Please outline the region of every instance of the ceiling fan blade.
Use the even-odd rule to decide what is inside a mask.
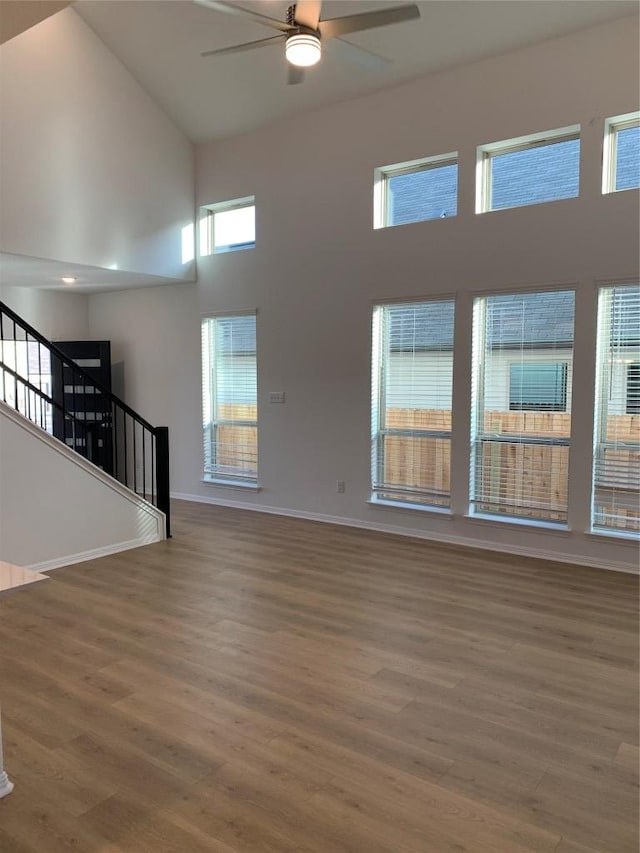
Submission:
[[[339,37],[347,34],[420,18],[420,12],[416,4],[394,7],[376,11],[366,12],[348,16],[326,20],[319,23],[319,28],[321,35],[324,39]]]
[[[287,83],[290,85],[294,85],[299,84],[303,82],[305,78],[304,72],[304,68],[290,64],[288,64],[287,71]]]
[[[283,35],[279,35],[242,44],[219,49],[214,49],[202,52],[199,54],[203,57],[219,56],[243,52],[269,45],[275,42],[281,42]]]
[[[375,71],[379,71],[383,70],[393,62],[390,59],[362,48],[341,38],[335,38],[328,42],[326,49],[339,56],[340,58],[357,65],[367,70]]]
[[[321,0],[297,0],[295,7],[295,14],[294,18],[297,25],[308,27],[309,29],[316,30],[318,27],[322,4]]]
[[[276,19],[243,8],[220,0],[192,0],[197,4],[212,10],[234,15],[247,19],[271,28],[276,29],[283,33],[287,33],[296,28],[290,25]]]

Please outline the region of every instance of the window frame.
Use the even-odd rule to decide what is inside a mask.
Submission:
[[[469,473],[469,493],[468,518],[511,524],[520,524],[527,527],[540,527],[562,531],[568,531],[569,494],[566,503],[564,520],[515,514],[495,509],[491,511],[480,511],[477,506],[484,503],[492,503],[489,498],[476,497],[476,485],[479,470],[483,463],[483,455],[477,451],[484,441],[511,444],[524,444],[553,447],[567,447],[570,457],[573,437],[573,423],[569,436],[553,436],[539,437],[532,435],[525,441],[520,433],[507,433],[493,434],[484,428],[480,430],[478,425],[485,423],[487,389],[485,363],[487,328],[487,303],[489,299],[502,296],[525,296],[535,294],[573,293],[573,334],[571,345],[572,359],[575,351],[575,309],[577,294],[575,287],[543,288],[532,290],[504,290],[475,294],[473,300],[472,340],[471,401]],[[573,370],[569,370],[569,363],[562,359],[556,363],[567,363],[566,403],[568,407],[572,394]],[[510,387],[507,391],[507,408],[510,403]],[[549,513],[556,513],[560,511],[550,509]],[[507,361],[508,370],[513,362]]]
[[[451,515],[451,489],[446,504],[415,499],[415,495],[427,495],[416,488],[406,487],[406,497],[393,498],[389,492],[400,493],[401,489],[384,488],[384,477],[385,461],[384,438],[391,436],[412,436],[418,434],[420,438],[444,439],[452,443],[452,427],[448,430],[413,429],[388,427],[384,421],[385,403],[387,396],[387,373],[384,355],[391,356],[391,347],[386,354],[384,350],[386,334],[384,314],[391,308],[396,307],[442,303],[451,303],[453,307],[453,323],[451,352],[452,364],[452,383],[450,411],[453,412],[453,362],[455,358],[455,329],[457,306],[456,296],[450,294],[423,298],[378,302],[372,306],[371,325],[371,387],[370,391],[371,407],[371,434],[370,439],[371,461],[371,503]]]
[[[432,156],[402,163],[379,167],[374,170],[374,229],[379,229],[414,224],[420,222],[435,221],[437,218],[417,219],[410,223],[390,223],[389,196],[388,184],[390,179],[401,176],[428,171],[448,166],[459,166],[459,155],[456,150],[445,154]],[[456,217],[457,215],[457,193],[456,195]],[[455,217],[451,216],[446,218],[451,219]]]
[[[616,184],[617,160],[617,134],[622,130],[634,127],[640,127],[640,110],[605,119],[603,153],[602,194],[608,194],[622,192],[639,188],[637,187],[624,187],[617,189]]]
[[[591,534],[616,537],[636,541],[640,540],[640,530],[606,523],[607,519],[615,520],[616,516],[603,511],[602,506],[605,496],[598,501],[597,489],[612,489],[614,493],[608,500],[616,499],[616,489],[625,492],[624,486],[612,481],[620,474],[615,469],[608,475],[603,455],[605,451],[640,453],[640,442],[624,437],[620,439],[608,436],[608,418],[617,414],[610,411],[609,406],[616,396],[612,394],[613,379],[611,366],[620,356],[618,351],[621,345],[612,334],[614,310],[613,305],[616,289],[622,290],[626,288],[637,293],[636,299],[640,301],[640,285],[635,281],[623,281],[613,283],[599,284],[597,295],[597,334],[595,366],[595,390],[593,436],[591,498],[589,530]],[[639,417],[634,413],[627,413],[628,372],[624,370],[624,413],[632,417]],[[640,363],[635,357],[628,366]],[[637,350],[639,344],[629,344]],[[612,337],[616,344],[612,347]],[[627,490],[633,492],[633,488]]]
[[[207,462],[208,444],[212,459],[209,466],[212,470],[217,466],[213,458],[218,446],[216,435],[219,426],[256,427],[256,453],[257,455],[257,434],[259,426],[257,349],[257,310],[252,310],[218,313],[209,313],[201,318],[202,351],[201,355],[202,367],[203,454],[203,483],[258,489],[258,459],[256,455],[255,475],[234,476],[233,472],[207,471]],[[205,336],[212,333],[204,330],[206,325],[214,323],[214,333],[217,321],[240,319],[251,317],[255,318],[256,340],[255,352],[256,416],[254,420],[222,419],[218,417],[219,402],[217,393],[214,361],[210,358],[211,346],[207,349]],[[207,438],[207,428],[211,430],[211,438]],[[206,409],[207,398],[210,405],[208,412]],[[207,387],[205,391],[205,373],[207,378]]]
[[[256,208],[255,195],[222,202],[200,206],[199,237],[199,257],[206,257],[216,254],[224,254],[256,248],[255,229],[255,216]],[[215,244],[215,219],[217,214],[243,209],[254,208],[254,240],[249,243],[230,244],[218,247]]]
[[[580,162],[578,168],[578,195],[563,198],[498,208],[491,207],[492,176],[491,162],[497,156],[524,151],[573,140],[581,141],[581,126],[577,124],[566,127],[481,145],[477,149],[476,172],[476,214],[506,210],[511,210],[575,198],[579,197],[580,171]]]

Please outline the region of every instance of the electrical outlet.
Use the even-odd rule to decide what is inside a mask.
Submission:
[[[269,395],[269,400],[270,404],[285,404],[285,391],[272,391]]]
[[[346,486],[346,482],[342,480],[338,480],[336,483],[336,491],[339,493],[345,493]]]

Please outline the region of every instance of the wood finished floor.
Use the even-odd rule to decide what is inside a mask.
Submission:
[[[53,572],[50,581],[0,602],[0,682],[7,766],[17,790],[0,803],[1,853],[86,853],[388,853],[637,853],[638,784],[637,577],[464,549],[315,523],[177,502],[170,541]]]

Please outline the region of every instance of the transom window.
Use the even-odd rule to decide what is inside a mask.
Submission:
[[[457,152],[452,153],[382,168],[376,170],[374,184],[374,229],[416,222],[457,216],[458,171]]]
[[[241,199],[201,207],[200,224],[200,255],[205,256],[213,254],[255,248],[255,197],[251,196]]]
[[[474,306],[473,344],[471,510],[474,514],[510,517],[531,522],[567,523],[568,466],[571,431],[570,397],[574,327],[574,291],[554,291],[489,296],[476,299]]]
[[[454,312],[454,299],[381,305],[375,308],[373,318],[372,381],[372,489],[373,499],[446,508],[450,505],[450,471]]]
[[[477,209],[478,213],[535,204],[579,196],[579,170],[580,150],[579,125],[559,130],[546,132],[522,138],[508,140],[478,147],[478,178]]]
[[[249,484],[255,484],[257,480],[257,377],[256,354],[256,314],[205,318],[202,323],[203,391],[204,479]]]
[[[610,118],[605,123],[605,132],[603,166],[603,193],[615,192],[640,187],[640,111],[621,116]]]

